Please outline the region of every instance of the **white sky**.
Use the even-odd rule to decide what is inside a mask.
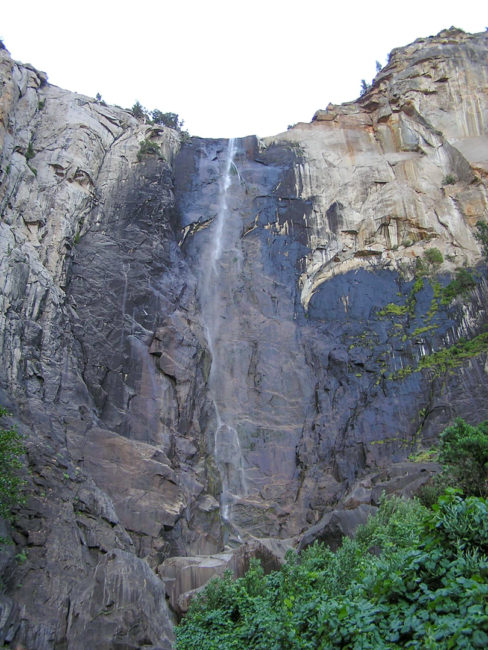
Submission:
[[[361,79],[371,80],[375,73],[375,60],[384,65],[390,50],[454,25],[470,32],[483,32],[488,24],[488,2],[484,0],[376,0],[372,2],[351,0],[199,0],[116,0],[25,0],[5,3],[0,12],[0,35],[13,57],[47,72],[50,83],[91,96],[99,92],[107,103],[131,107],[137,98],[146,108],[177,112],[192,135],[211,137],[237,137],[255,133],[260,136],[272,135],[285,130],[288,124],[310,120],[316,110],[329,104],[353,100],[359,95]]]

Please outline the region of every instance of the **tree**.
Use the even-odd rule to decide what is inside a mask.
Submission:
[[[361,82],[361,87],[360,96],[361,96],[365,95],[368,91],[369,90],[369,86],[365,80],[366,79],[362,79]]]
[[[147,117],[147,112],[145,108],[141,105],[139,101],[136,101],[134,105],[132,106],[131,111],[133,116],[137,119],[143,119]]]
[[[451,483],[463,490],[466,495],[488,496],[488,421],[481,422],[478,426],[470,426],[463,419],[458,418],[453,425],[445,429],[440,436],[440,450],[439,459],[445,466],[445,473]]]
[[[151,113],[152,121],[156,124],[160,124],[180,131],[183,125],[183,121],[179,121],[179,115],[171,112],[164,113],[158,109],[154,109]]]
[[[11,509],[15,506],[22,504],[24,500],[22,496],[22,492],[25,482],[21,475],[20,470],[24,467],[21,458],[25,450],[22,437],[14,427],[8,428],[0,428],[0,517],[7,519],[12,519]],[[9,415],[6,409],[0,406],[0,418]]]
[[[375,64],[376,66],[376,72],[379,73],[381,71],[382,67],[381,63],[378,61],[377,60]]]

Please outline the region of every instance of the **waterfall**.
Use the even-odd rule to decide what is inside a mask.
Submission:
[[[225,408],[235,397],[234,393],[233,358],[238,353],[239,339],[238,333],[233,331],[232,319],[228,318],[227,308],[239,277],[242,261],[242,253],[240,244],[241,226],[239,213],[230,204],[233,178],[240,179],[234,160],[236,152],[236,140],[230,139],[226,150],[223,168],[219,175],[217,213],[202,254],[200,286],[202,311],[208,345],[212,360],[208,383],[210,397],[215,409],[214,457],[220,473],[222,485],[221,500],[221,518],[227,523],[232,523],[232,507],[237,499],[246,495],[247,490],[243,459],[238,432],[232,420],[232,409]]]

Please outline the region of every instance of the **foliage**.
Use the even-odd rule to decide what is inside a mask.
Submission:
[[[462,365],[466,360],[477,356],[480,354],[488,352],[488,332],[484,332],[468,340],[461,340],[457,343],[421,357],[416,367],[410,366],[405,366],[391,375],[391,379],[402,379],[411,374],[426,369],[430,369],[436,377],[442,374]]]
[[[460,295],[464,295],[477,285],[474,277],[471,272],[462,267],[457,269],[456,270],[456,277],[443,289],[441,303],[444,304],[448,304],[456,297]]]
[[[433,265],[438,265],[442,264],[443,260],[443,256],[441,252],[438,248],[433,247],[426,250],[424,256],[429,263]]]
[[[164,156],[163,156],[159,145],[151,140],[146,139],[141,142],[139,151],[137,155],[138,162],[142,162],[143,156],[148,155],[155,155],[164,160]]]
[[[133,116],[137,119],[143,119],[147,117],[147,110],[142,106],[138,100],[134,103],[134,104],[131,109],[130,109]]]
[[[415,501],[389,500],[383,502],[376,516],[370,519],[353,540],[346,539],[336,554],[317,542],[299,556],[290,553],[282,569],[266,576],[255,561],[244,578],[233,581],[229,573],[220,580],[214,580],[192,603],[188,614],[177,629],[177,649],[184,650],[197,647],[201,650],[254,648],[264,650],[332,648],[416,648],[485,647],[488,643],[488,618],[485,607],[488,590],[488,503],[483,499],[474,496],[464,500],[453,489],[441,497],[432,512]]]
[[[15,428],[0,428],[0,517],[7,519],[12,519],[11,512],[12,508],[23,503],[22,490],[25,484],[20,472],[23,467],[21,457],[24,452],[24,446],[22,438]],[[8,416],[8,412],[2,407],[0,407],[0,417]]]
[[[4,43],[3,39],[0,39],[0,50],[5,50],[7,49]]]
[[[476,224],[477,231],[474,236],[479,242],[481,246],[483,253],[486,262],[488,262],[488,223],[480,221]]]
[[[33,147],[32,141],[30,141],[27,148],[25,155],[26,160],[28,161],[34,157],[35,155],[35,153]]]
[[[440,453],[439,458],[440,462],[447,466],[446,470],[456,485],[462,489],[465,494],[488,497],[488,421],[481,422],[478,426],[471,426],[459,417],[453,425],[445,429],[440,437]]]
[[[155,124],[161,124],[170,128],[177,130],[181,130],[185,121],[179,119],[179,115],[171,112],[164,113],[158,109],[154,109],[151,113],[152,121]]]
[[[454,175],[450,174],[447,174],[442,181],[442,185],[444,185],[455,184],[457,181],[456,177]]]
[[[362,97],[363,96],[369,91],[370,87],[365,80],[366,79],[362,79],[361,82],[360,96]]]

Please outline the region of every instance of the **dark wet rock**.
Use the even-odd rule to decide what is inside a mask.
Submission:
[[[375,513],[377,508],[370,505],[362,504],[355,508],[348,510],[334,510],[325,514],[317,524],[308,529],[306,533],[302,536],[298,545],[298,550],[300,551],[317,541],[323,542],[327,546],[335,551],[341,544],[344,536],[353,537],[358,526],[365,524],[369,516]]]

